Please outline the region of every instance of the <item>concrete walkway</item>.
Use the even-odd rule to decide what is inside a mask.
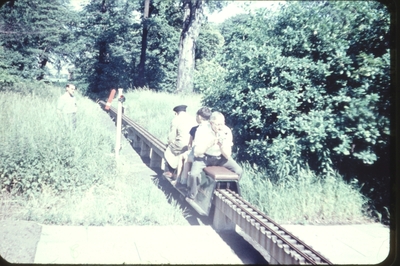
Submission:
[[[266,261],[250,254],[256,250],[248,252],[251,257],[235,252],[233,245],[237,242],[243,249],[250,248],[243,243],[248,243],[242,239],[242,244],[234,235],[227,235],[223,238],[213,230],[211,226],[120,226],[106,227],[62,226],[51,226],[43,225],[41,237],[38,243],[34,263],[47,264],[254,264]]]
[[[233,232],[222,236],[213,230],[211,226],[115,226],[111,227],[59,226],[51,226],[43,225],[41,237],[38,243],[34,263],[49,264],[257,264],[266,263],[239,235],[243,234],[239,227],[235,228],[238,234]],[[390,237],[388,228],[380,224],[366,224],[364,225],[310,226],[294,225],[284,225],[284,228],[291,232],[330,260],[333,264],[377,264],[382,262],[388,257],[390,249]],[[394,257],[389,257],[387,263],[392,261]],[[393,253],[395,248],[391,242]],[[388,263],[384,265],[392,265]]]
[[[328,259],[335,264],[377,264],[382,262],[386,259],[393,261],[393,257],[388,258],[391,249],[395,253],[394,239],[390,243],[390,232],[389,228],[377,223],[370,224],[350,225],[317,226],[303,225],[282,225],[282,226]],[[391,265],[392,263],[386,263],[383,265]]]

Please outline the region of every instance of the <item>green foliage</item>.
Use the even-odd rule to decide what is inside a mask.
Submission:
[[[379,176],[388,184],[389,180],[390,95],[389,14],[384,6],[377,2],[344,2],[340,1],[308,2],[287,2],[278,13],[261,10],[252,15],[234,17],[221,25],[221,32],[225,39],[224,51],[217,59],[226,72],[224,88],[220,85],[217,90],[206,90],[203,103],[227,114],[227,122],[233,129],[239,158],[244,161],[250,161],[269,170],[271,175],[281,178],[295,173],[297,165],[309,165],[311,170],[324,174],[336,168],[349,181],[353,176],[365,182]],[[371,186],[381,186],[380,193],[388,195],[389,191],[378,183]],[[389,196],[379,202],[389,207]]]
[[[71,39],[70,25],[71,27],[71,13],[61,1],[53,0],[35,1],[20,0],[6,2],[0,9],[0,57],[2,62],[0,68],[3,73],[0,82],[11,83],[15,82],[14,76],[26,79],[40,80],[45,79],[49,72],[48,63],[57,63],[63,56],[64,44],[69,42]]]
[[[178,46],[179,42],[183,14],[180,6],[176,4],[176,1],[164,1],[152,1],[150,16],[148,20],[148,40],[146,56],[146,69],[145,78],[147,86],[148,87],[157,91],[174,92],[176,89],[177,71],[177,66],[179,54]]]
[[[353,160],[360,159],[367,163],[374,163],[379,157],[375,152],[377,146],[387,146],[389,134],[389,83],[388,20],[384,8],[373,1],[366,5],[355,2],[327,2],[317,3],[293,2],[285,6],[279,15],[265,17],[260,13],[243,23],[244,16],[230,21],[221,29],[227,43],[224,55],[219,60],[226,68],[228,74],[226,78],[226,89],[218,91],[217,95],[211,90],[206,94],[204,102],[211,106],[216,106],[226,113],[239,141],[242,159],[255,160],[265,166],[269,166],[271,161],[271,146],[277,145],[276,140],[295,137],[299,152],[292,160],[304,159],[314,169],[323,171],[351,153]],[[359,24],[359,18],[363,18],[363,23],[377,25],[373,30]],[[376,13],[376,16],[367,15],[368,12]],[[251,30],[257,27],[257,31]]]
[[[102,7],[102,1],[97,1],[93,0],[79,14],[80,20],[78,26],[74,32],[75,36],[78,41],[74,45],[75,49],[79,55],[73,58],[73,62],[76,67],[74,73],[77,80],[83,84],[87,84],[89,92],[97,92],[108,91],[113,88],[124,88],[131,87],[134,81],[133,75],[136,59],[139,55],[140,49],[140,28],[137,20],[135,11],[138,3],[129,1],[109,1]]]
[[[213,60],[207,61],[209,60],[198,60],[196,63],[196,67],[194,81],[194,91],[200,93],[207,91],[217,91],[220,86],[222,85],[221,82],[225,77],[226,71],[221,65]]]
[[[220,85],[220,81],[224,79],[225,73],[225,69],[214,59],[222,50],[224,43],[223,37],[218,30],[214,28],[211,25],[207,24],[203,26],[196,44],[196,65],[194,81],[194,91],[200,93],[206,90],[215,90]]]
[[[108,91],[112,88],[132,88],[136,85],[139,78],[138,65],[140,61],[143,29],[144,22],[148,29],[145,73],[143,78],[147,86],[158,91],[173,91],[176,81],[179,34],[182,16],[179,6],[174,5],[175,1],[152,1],[148,20],[142,20],[143,7],[138,2],[124,1],[112,1],[103,8],[100,1],[92,0],[80,14],[81,19],[79,28],[75,31],[78,41],[77,45],[79,53],[79,57],[73,59],[76,66],[76,78],[89,85],[89,92],[101,92]]]
[[[1,46],[0,53],[0,82],[5,85],[15,83],[19,78],[26,79],[66,80],[66,74],[61,74],[68,70],[68,80],[76,85],[83,94],[102,93],[113,88],[132,88],[139,85],[138,80],[143,79],[146,86],[158,91],[176,91],[177,67],[179,54],[178,45],[182,27],[183,9],[175,0],[151,1],[149,17],[146,21],[142,19],[144,2],[107,0],[108,1],[91,0],[79,13],[68,8],[65,1],[49,0],[34,3],[24,0],[7,2],[0,11]],[[207,28],[200,39],[196,55],[198,59],[214,57],[217,51],[213,46],[221,44],[221,36],[216,30],[211,31]],[[139,68],[144,24],[148,28],[145,71],[142,78]],[[208,9],[216,11],[226,4],[222,2],[206,1]],[[199,81],[199,87],[203,86],[204,81]]]

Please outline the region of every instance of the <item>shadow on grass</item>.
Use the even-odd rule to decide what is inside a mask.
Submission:
[[[173,204],[174,202],[178,202],[182,209],[185,210],[185,218],[190,225],[203,225],[212,226],[212,219],[207,216],[203,216],[199,214],[187,203],[185,199],[175,188],[163,175],[163,171],[160,169],[151,169],[157,173],[157,175],[152,175],[152,179],[155,185],[157,185],[160,190],[167,196],[169,204]]]
[[[195,211],[186,201],[183,197],[175,188],[163,175],[163,171],[160,167],[153,168],[155,167],[150,167],[150,158],[140,156],[143,163],[149,168],[157,174],[151,176],[153,182],[164,194],[168,200],[168,203],[173,204],[176,202],[180,205],[181,209],[184,210],[185,218],[190,225],[212,225],[212,220],[210,217],[202,216]],[[131,146],[130,146],[136,153],[140,154],[140,148]]]

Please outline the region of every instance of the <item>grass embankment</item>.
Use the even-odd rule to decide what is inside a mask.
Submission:
[[[344,181],[340,175],[333,171],[323,176],[317,176],[306,168],[297,170],[297,176],[287,177],[275,182],[269,179],[265,170],[255,169],[248,164],[243,164],[244,174],[240,183],[242,196],[278,222],[286,223],[315,224],[340,224],[357,223],[369,221],[365,213],[367,200],[355,185]],[[159,139],[165,141],[173,115],[173,107],[180,104],[188,105],[188,113],[194,116],[198,108],[202,107],[201,100],[201,95],[176,95],[154,92],[147,90],[137,90],[124,93],[127,100],[124,104],[126,115],[144,127]]]
[[[28,220],[46,224],[79,225],[152,225],[187,224],[184,212],[175,204],[169,204],[163,192],[159,190],[149,176],[144,177],[129,168],[129,163],[125,163],[123,169],[119,168],[112,153],[115,141],[115,131],[104,130],[104,122],[110,120],[106,113],[101,111],[97,104],[77,94],[79,112],[77,118],[78,122],[76,130],[69,129],[56,114],[57,97],[65,90],[41,84],[34,89],[36,95],[7,92],[0,92],[0,146],[0,164],[1,190],[0,219],[11,219]],[[20,85],[24,88],[14,88],[24,92],[29,89],[27,85]],[[128,160],[123,157],[119,160]]]
[[[0,92],[0,122],[2,126],[0,130],[0,173],[2,183],[0,213],[0,219],[16,219],[36,221],[41,223],[75,225],[146,225],[187,224],[177,203],[170,205],[164,195],[150,179],[137,176],[129,167],[129,163],[125,163],[122,171],[117,165],[111,153],[114,149],[115,131],[104,130],[104,121],[109,121],[109,117],[94,103],[88,99],[77,95],[79,108],[77,129],[73,131],[66,128],[64,123],[58,118],[55,111],[57,98],[64,89],[41,85],[34,90],[36,95],[24,95],[4,92]],[[321,177],[305,169],[298,169],[298,176],[288,177],[276,182],[271,181],[264,170],[254,169],[249,164],[243,164],[245,172],[240,183],[243,197],[254,204],[278,222],[287,223],[312,223],[335,224],[361,222],[367,220],[363,211],[367,201],[358,190],[334,173]],[[125,114],[143,126],[161,140],[165,141],[173,115],[172,108],[180,104],[188,104],[188,112],[193,116],[201,104],[201,95],[174,95],[143,90],[125,92]],[[15,88],[24,91],[28,88]]]

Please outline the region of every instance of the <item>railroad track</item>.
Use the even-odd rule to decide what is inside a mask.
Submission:
[[[230,189],[215,189],[213,203],[215,208],[243,230],[248,237],[247,241],[264,256],[267,261],[271,264],[310,264],[314,265],[321,264],[333,265],[330,261],[308,245],[286,230],[270,218]],[[163,154],[167,146],[138,124],[123,114],[122,123],[124,126],[125,136],[132,142],[134,147],[139,147],[141,156],[150,157],[150,167],[158,167],[163,168]],[[116,119],[117,111],[113,106],[108,112],[111,117]],[[104,108],[107,104],[103,101],[97,102]]]
[[[260,245],[263,250],[258,250],[261,252],[267,250],[270,258],[265,258],[272,264],[313,264],[311,265],[324,264],[331,265],[331,262],[308,245],[286,230],[266,215],[241,197],[235,192],[228,189],[218,189],[214,192],[215,198],[215,207],[220,209],[224,214],[244,231],[248,235]],[[254,247],[258,249],[261,247]]]

